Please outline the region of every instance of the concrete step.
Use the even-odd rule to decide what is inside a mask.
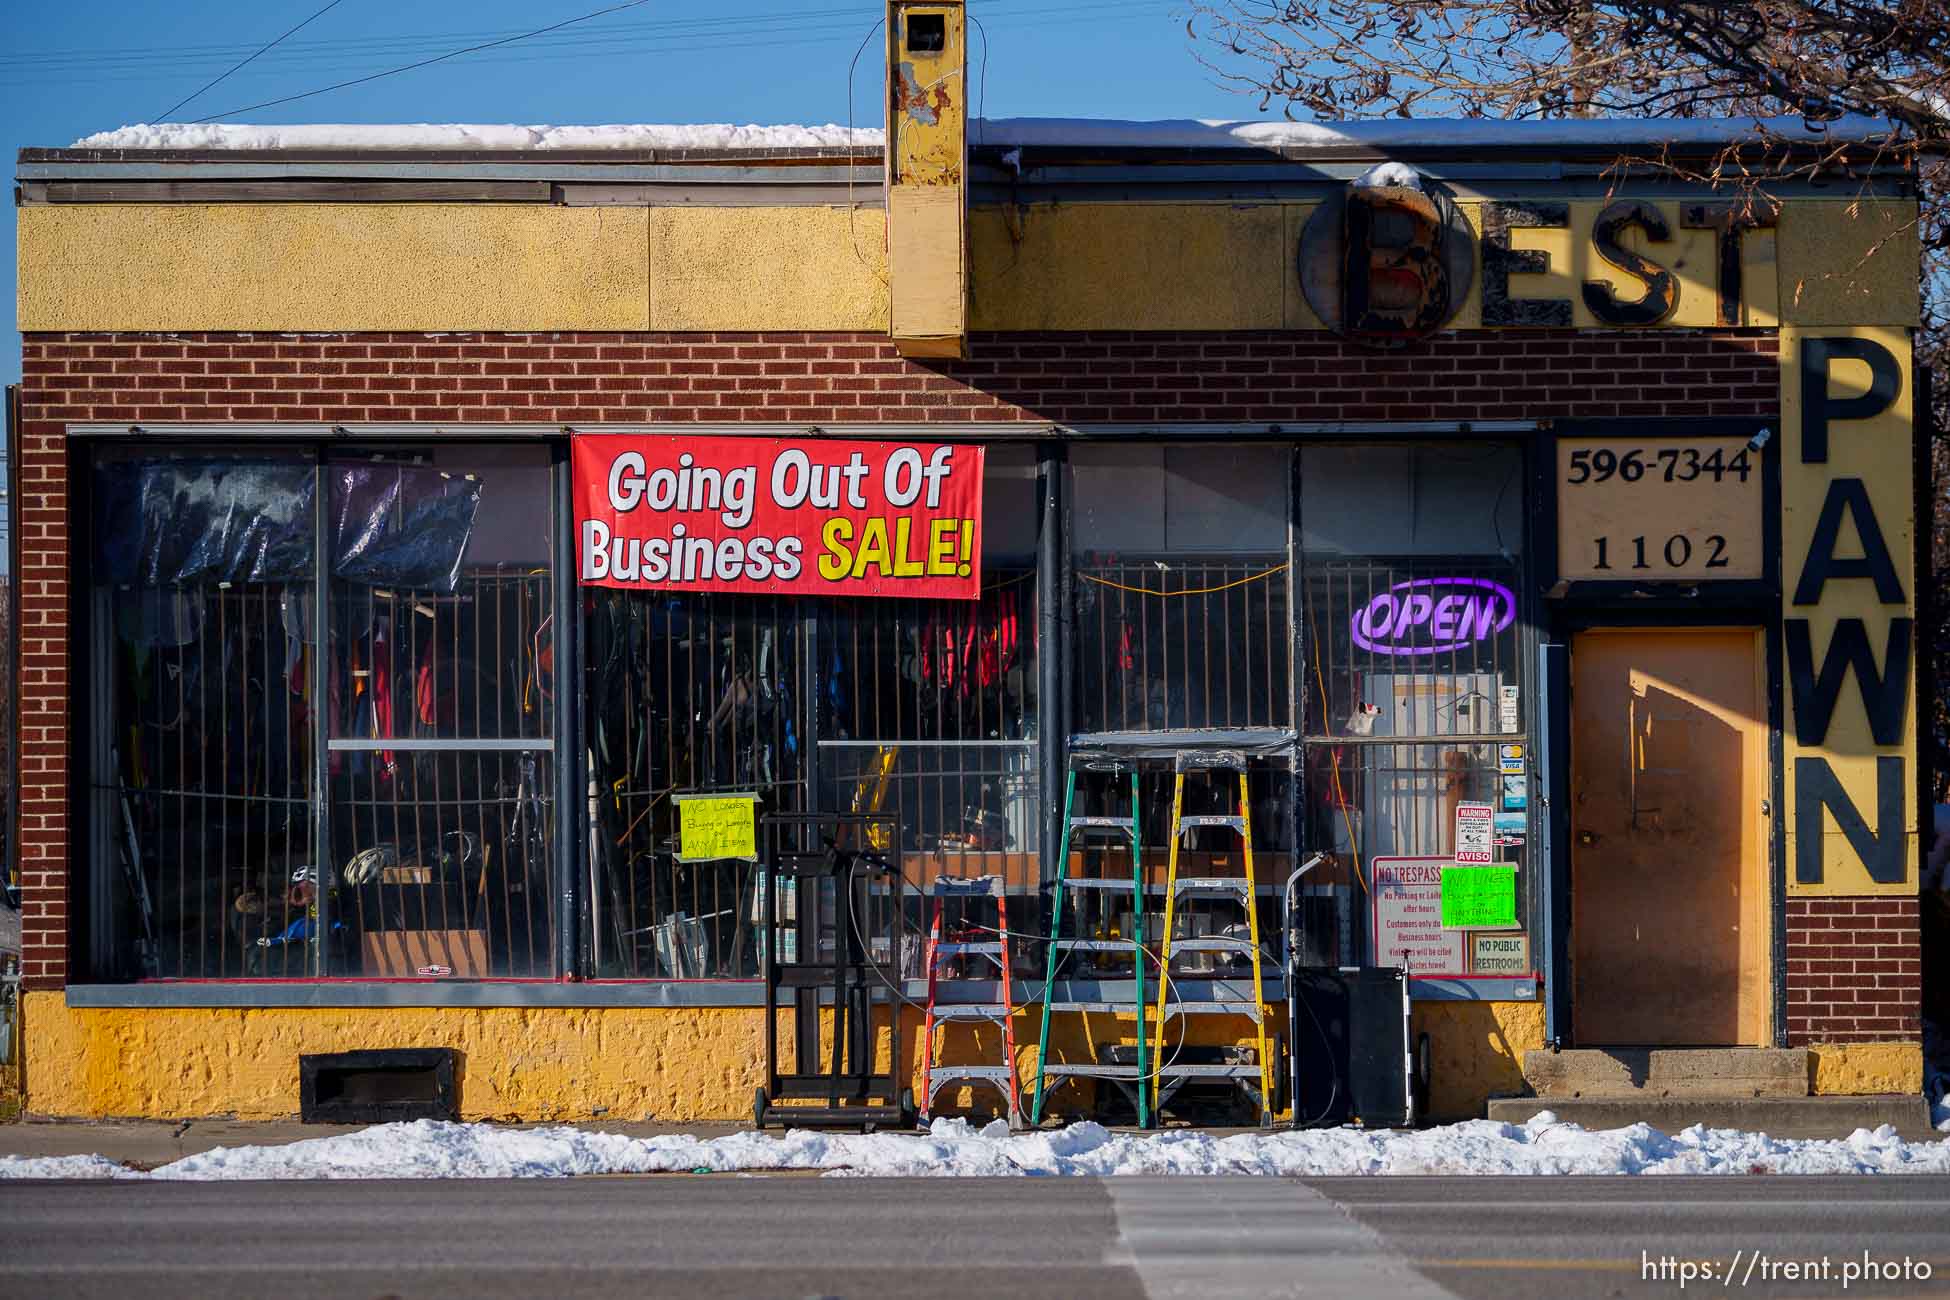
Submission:
[[[1669,1098],[1696,1099],[1781,1098],[1807,1097],[1809,1090],[1809,1055],[1805,1048],[1690,1048],[1686,1049],[1578,1049],[1559,1051],[1527,1050],[1522,1070],[1532,1093],[1542,1099]]]
[[[1553,1099],[1537,1098],[1494,1099],[1487,1102],[1488,1119],[1520,1126],[1542,1111],[1551,1111],[1559,1121],[1576,1123],[1591,1131],[1617,1129],[1639,1122],[1672,1136],[1695,1124],[1765,1133],[1775,1138],[1846,1138],[1858,1128],[1872,1129],[1890,1123],[1905,1140],[1926,1141],[1942,1137],[1930,1125],[1929,1106],[1920,1095],[1902,1095],[1777,1098],[1690,1099],[1672,1098]]]

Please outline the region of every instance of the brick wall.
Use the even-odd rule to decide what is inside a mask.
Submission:
[[[1787,900],[1787,1016],[1790,1045],[1915,1037],[1920,1031],[1921,964],[1918,899],[1911,897],[1853,898],[1804,897]]]
[[[1018,335],[977,338],[967,362],[905,361],[877,335],[169,335],[27,335],[23,346],[28,420],[123,421],[241,420],[597,422],[779,420],[819,423],[934,420],[1171,421],[1489,420],[1562,417],[1771,415],[1778,403],[1777,338],[1768,331],[1515,332],[1466,330],[1388,353],[1354,348],[1326,335],[1283,333]]]
[[[903,360],[879,334],[27,335],[23,341],[23,451],[16,507],[22,554],[21,797],[25,972],[31,988],[59,988],[66,978],[68,744],[67,593],[69,534],[65,422],[394,421],[582,423],[672,421],[1280,422],[1654,417],[1773,416],[1778,408],[1777,338],[1771,331],[1561,331],[1457,331],[1387,353],[1355,348],[1320,333],[1107,334],[978,336],[966,362]]]

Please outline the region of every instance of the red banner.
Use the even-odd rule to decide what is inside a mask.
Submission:
[[[711,436],[577,435],[572,444],[580,583],[630,589],[974,599],[979,596],[983,449],[976,445]]]

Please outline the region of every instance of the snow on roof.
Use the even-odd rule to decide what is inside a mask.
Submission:
[[[1149,121],[1067,118],[977,119],[970,136],[976,144],[1009,147],[1240,149],[1515,147],[1571,149],[1724,144],[1761,140],[1856,142],[1886,137],[1897,129],[1880,119],[1851,116],[1816,125],[1797,117],[1698,119],[1592,119],[1525,121],[1474,119],[1399,119],[1347,122],[1234,121],[1185,119]],[[82,137],[73,148],[135,150],[614,150],[879,147],[883,137],[879,128],[802,125],[660,124],[571,126],[468,124],[357,125],[353,124],[279,125],[192,123],[127,126]]]
[[[1421,118],[1331,122],[1170,120],[1144,122],[1061,118],[1017,118],[978,122],[973,134],[978,143],[1016,146],[1220,148],[1332,148],[1402,149],[1468,146],[1539,147],[1563,149],[1668,143],[1716,145],[1768,138],[1851,141],[1878,138],[1894,130],[1888,122],[1852,114],[1829,123],[1812,125],[1800,117],[1685,119],[1595,119],[1509,120]]]
[[[74,143],[76,149],[435,151],[444,150],[526,151],[537,150],[719,150],[880,146],[881,129],[794,125],[666,124],[561,126],[497,124],[341,124],[263,125],[216,123],[136,124],[85,136]]]

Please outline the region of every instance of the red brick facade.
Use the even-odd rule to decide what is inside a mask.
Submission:
[[[23,428],[15,513],[22,555],[21,816],[26,974],[30,988],[61,988],[67,977],[69,738],[67,424],[263,421],[565,424],[756,421],[849,424],[944,421],[1292,423],[1650,417],[1772,417],[1778,410],[1777,338],[1771,331],[1561,331],[1458,331],[1389,353],[1355,348],[1318,333],[1008,335],[975,338],[971,360],[945,363],[905,361],[878,335],[789,334],[259,335],[28,335],[24,341]],[[1816,899],[1788,901],[1788,1030],[1793,1043],[1915,1035],[1920,977],[1915,899]]]
[[[1787,1015],[1789,1044],[1914,1038],[1920,1031],[1921,973],[1918,900],[1913,897],[1879,898],[1823,898],[1790,898],[1787,902]]]
[[[59,421],[450,421],[567,423],[740,420],[845,423],[886,421],[1229,422],[1540,419],[1554,417],[1754,416],[1778,406],[1777,339],[1770,331],[1463,331],[1396,351],[1364,350],[1319,333],[1005,335],[978,337],[967,362],[905,361],[882,336],[861,334],[189,335],[27,335],[24,344],[24,394],[30,426]]]

